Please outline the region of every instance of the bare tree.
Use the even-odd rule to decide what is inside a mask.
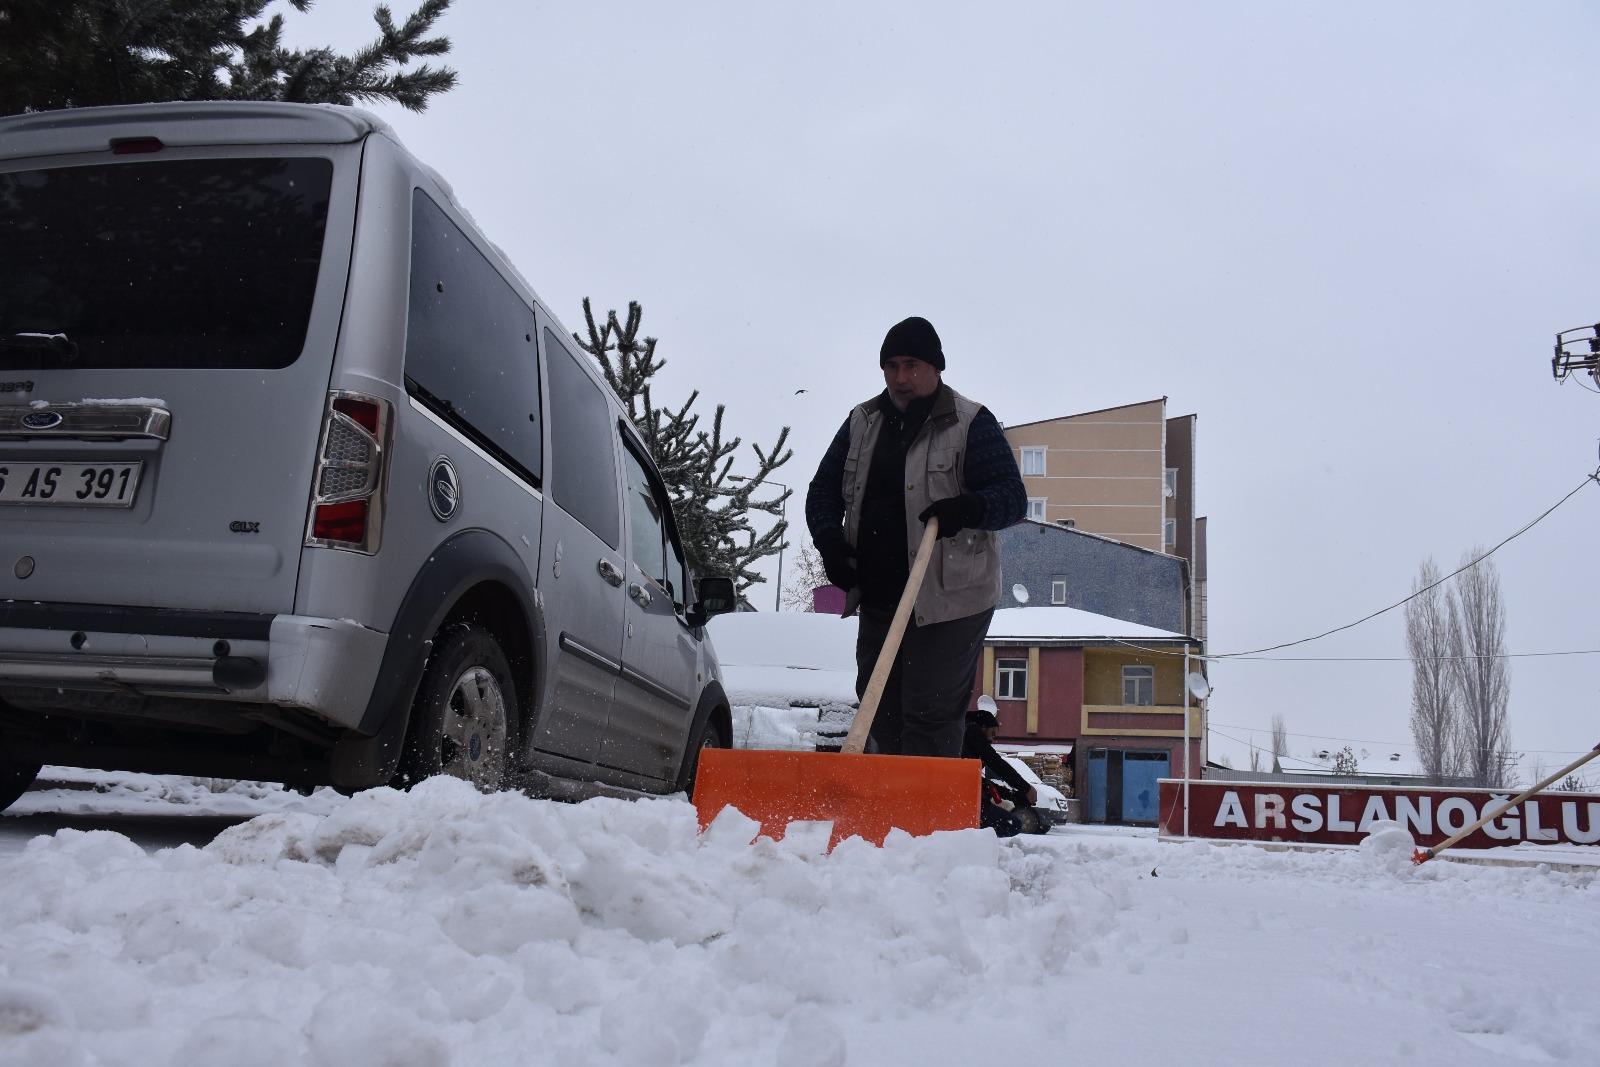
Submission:
[[[1412,587],[1412,596],[1404,608],[1407,650],[1412,662],[1411,730],[1421,769],[1434,784],[1443,784],[1446,778],[1462,773],[1463,742],[1461,712],[1457,695],[1458,675],[1452,659],[1454,617],[1450,595],[1441,584],[1442,577],[1432,557],[1422,561]]]
[[[1271,718],[1272,747],[1273,763],[1272,770],[1281,771],[1281,759],[1288,756],[1289,750],[1287,729],[1282,714],[1274,713]]]
[[[1249,768],[1251,772],[1261,772],[1265,770],[1263,751],[1254,743],[1253,734],[1249,748]]]
[[[1463,769],[1475,787],[1502,787],[1512,769],[1507,714],[1509,699],[1509,669],[1506,658],[1505,615],[1497,571],[1491,561],[1484,560],[1462,571],[1456,578],[1450,600],[1453,619],[1450,661],[1461,707],[1463,746]],[[1477,559],[1483,553],[1475,549],[1465,560]]]
[[[794,611],[811,612],[815,610],[813,592],[818,587],[829,584],[825,573],[820,555],[811,544],[802,544],[793,566],[793,576],[781,591],[781,601],[784,606]]]

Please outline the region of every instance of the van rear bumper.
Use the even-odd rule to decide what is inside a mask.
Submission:
[[[115,691],[137,695],[271,704],[305,710],[338,727],[356,727],[366,709],[388,636],[352,621],[285,615],[155,610],[109,606],[12,602],[0,602],[0,684]]]

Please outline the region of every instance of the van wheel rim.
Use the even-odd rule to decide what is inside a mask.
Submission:
[[[486,791],[498,788],[503,776],[507,729],[507,719],[504,695],[495,675],[479,665],[463,673],[457,680],[451,694],[441,738],[441,773],[465,779]]]

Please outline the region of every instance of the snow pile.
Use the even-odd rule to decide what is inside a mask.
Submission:
[[[829,1013],[867,1003],[883,1016],[949,1011],[978,999],[996,975],[1009,982],[1056,973],[1072,956],[1082,930],[1109,923],[1117,895],[1048,876],[1052,860],[1004,848],[984,831],[892,840],[882,851],[852,840],[827,857],[796,843],[750,842],[755,824],[732,812],[699,839],[693,809],[681,799],[563,805],[507,793],[486,797],[456,780],[439,778],[406,793],[376,789],[353,798],[333,814],[274,813],[231,828],[203,851],[186,846],[151,856],[117,833],[66,831],[31,842],[0,882],[0,1063],[317,1063],[345,1067],[522,1062],[518,1049],[541,1049],[543,1062],[645,1064],[772,1062],[775,1045],[791,1040],[790,1062],[804,1062],[813,1033],[830,1034]],[[822,1045],[843,1048],[837,1032]]]
[[[854,651],[857,619],[798,612],[771,613],[738,612],[716,618],[709,624],[734,719],[734,747],[758,749],[815,749],[820,729],[838,734],[847,729],[856,703]]]
[[[1387,869],[1354,850],[1313,854],[1158,842],[1148,832],[1083,829],[1002,843],[984,830],[890,839],[881,850],[853,840],[824,855],[817,835],[751,842],[755,824],[731,811],[698,837],[693,809],[681,798],[562,805],[513,794],[485,795],[445,778],[404,793],[374,789],[322,814],[277,811],[231,828],[209,845],[148,853],[117,833],[63,830],[0,862],[0,1064],[436,1067],[446,1064],[546,1063],[586,1067],[930,1065],[1075,1059],[1133,1064],[1275,1062],[1289,1046],[1300,1064],[1410,1061],[1463,1067],[1520,1060],[1594,1062],[1591,991],[1600,987],[1600,956],[1578,950],[1594,928],[1593,875],[1433,864]]]
[[[93,815],[114,809],[125,814],[184,813],[249,817],[271,811],[297,810],[326,814],[341,806],[345,798],[333,789],[320,788],[308,797],[275,783],[107,771],[49,766],[43,769],[37,786],[5,811],[11,816],[43,812]]]
[[[1373,820],[1367,835],[1358,846],[1360,852],[1368,862],[1385,868],[1392,869],[1412,862],[1416,849],[1416,843],[1411,833],[1401,824],[1392,820]]]

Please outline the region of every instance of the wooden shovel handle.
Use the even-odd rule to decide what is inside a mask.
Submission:
[[[1504,804],[1492,813],[1487,814],[1439,844],[1428,848],[1417,848],[1413,856],[1413,864],[1421,865],[1457,843],[1487,823],[1499,818],[1528,798],[1567,776],[1600,754],[1600,745],[1597,745],[1586,754]]]
[[[928,521],[901,598],[859,707],[841,751],[846,754],[862,753],[897,654],[900,643],[931,558],[938,533],[938,520],[936,516]]]

